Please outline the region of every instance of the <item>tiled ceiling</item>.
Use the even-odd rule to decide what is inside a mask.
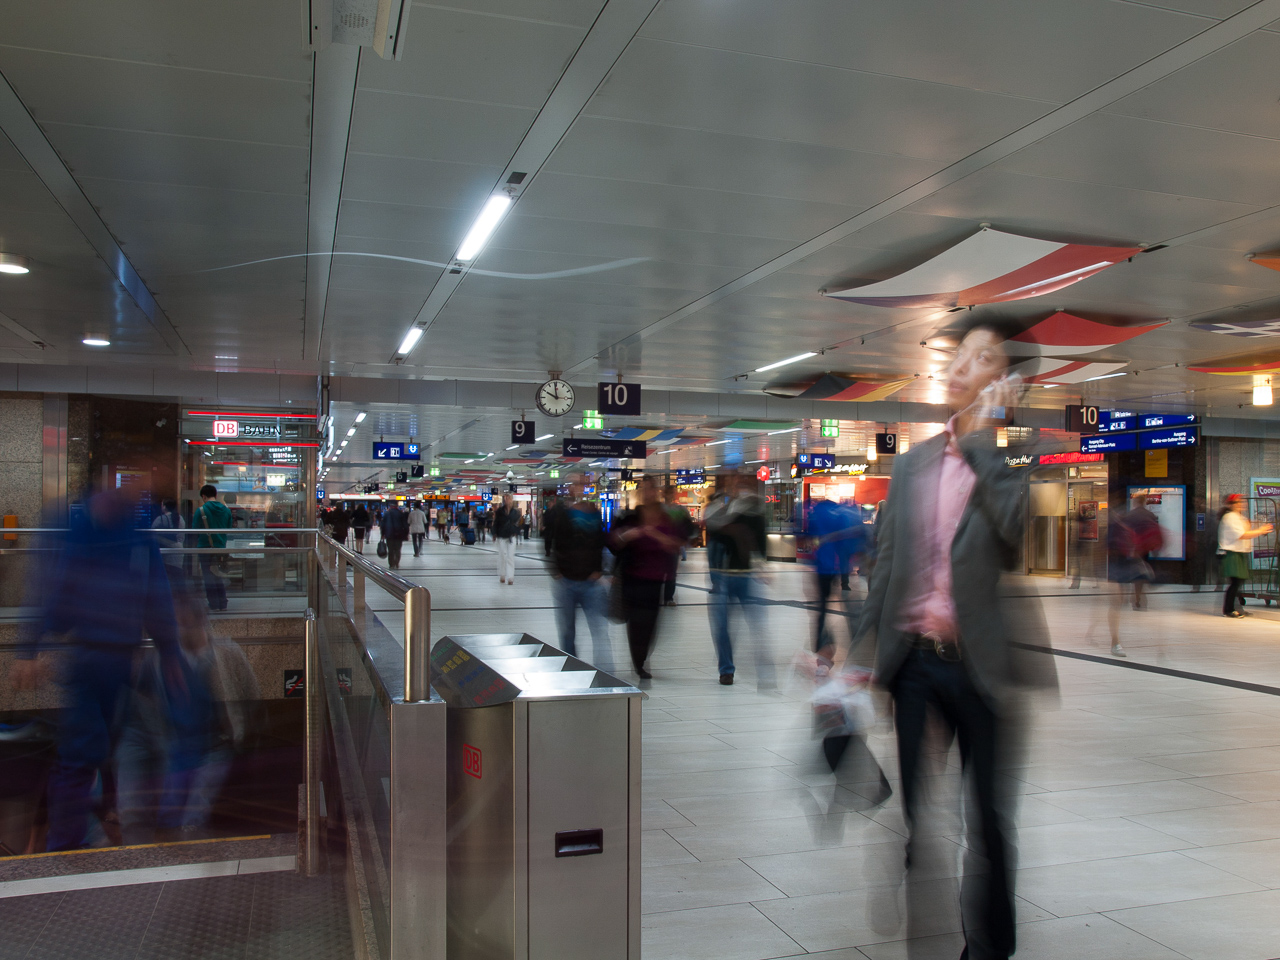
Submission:
[[[75,0],[38,4],[2,0],[1,71],[164,310],[189,354],[162,339],[20,154],[0,137],[0,249],[34,258],[29,277],[0,277],[0,310],[49,346],[0,331],[0,362],[80,364],[147,363],[209,368],[219,356],[258,371],[536,382],[555,370],[585,384],[621,373],[648,386],[685,391],[757,392],[766,377],[733,378],[796,352],[845,345],[788,369],[798,375],[828,370],[884,376],[937,373],[947,357],[920,344],[941,325],[934,311],[859,306],[821,298],[822,287],[893,276],[975,232],[981,224],[1058,241],[1166,245],[1052,295],[974,311],[1031,323],[1060,308],[1091,318],[1173,323],[1090,359],[1130,361],[1137,375],[1036,393],[1041,406],[1088,399],[1239,412],[1248,383],[1187,373],[1185,364],[1280,350],[1190,329],[1189,320],[1280,317],[1280,274],[1249,263],[1246,254],[1280,248],[1280,30],[1280,1],[908,0],[663,0],[618,47],[604,81],[588,96],[474,268],[495,273],[540,274],[635,260],[626,266],[555,279],[518,279],[468,272],[442,306],[423,309],[448,274],[428,264],[351,255],[372,253],[445,264],[558,88],[571,80],[606,6],[599,0],[478,0],[413,4],[403,61],[384,61],[362,49],[341,176],[333,265],[307,258],[315,78],[296,4]],[[328,269],[322,336],[308,345],[306,291],[309,270]],[[394,349],[421,311],[430,328],[408,362],[391,364]],[[418,410],[421,437],[461,427],[469,415]],[[93,330],[109,331],[113,347],[92,352],[78,341]],[[479,448],[500,448],[498,427],[471,426]],[[928,400],[923,379],[899,399]],[[1045,135],[1018,140],[1036,122]]]

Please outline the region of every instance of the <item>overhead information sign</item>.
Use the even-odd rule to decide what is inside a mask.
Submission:
[[[1132,451],[1137,449],[1137,435],[1132,433],[1122,433],[1124,434],[1087,436],[1081,438],[1080,447],[1080,453],[1102,453]]]
[[[419,460],[420,445],[416,443],[398,443],[377,442],[373,443],[373,460]]]
[[[831,454],[807,453],[801,453],[796,456],[796,466],[806,470],[831,470],[835,465],[835,456]]]
[[[1198,441],[1198,428],[1177,428],[1144,432],[1137,435],[1141,449],[1158,449],[1172,447],[1183,447],[1196,445]]]
[[[647,444],[642,441],[633,441],[594,439],[564,439],[563,444],[563,457],[601,457],[617,459],[642,459],[647,457]]]
[[[521,419],[521,420],[511,422],[511,442],[514,444],[528,444],[534,442],[535,432],[535,421]]]
[[[637,383],[614,383],[598,382],[598,410],[600,414],[613,415],[639,415],[641,411],[641,385]]]
[[[705,483],[705,474],[704,470],[682,469],[676,470],[676,483],[678,486],[689,485],[701,485]]]

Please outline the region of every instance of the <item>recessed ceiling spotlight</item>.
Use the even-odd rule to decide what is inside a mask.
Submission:
[[[82,339],[82,344],[93,347],[105,347],[110,346],[110,342],[108,339],[95,337],[86,337]]]
[[[0,253],[0,273],[15,275],[22,275],[30,272],[30,262],[29,258],[13,254],[4,253]]]

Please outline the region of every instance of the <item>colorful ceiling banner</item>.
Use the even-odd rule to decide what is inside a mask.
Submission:
[[[1115,326],[1085,319],[1062,311],[1058,311],[1005,343],[1008,350],[1013,355],[1039,355],[1070,356],[1090,353],[1123,343],[1163,326],[1164,322],[1142,326]]]
[[[1142,248],[1085,245],[1054,242],[1006,233],[986,228],[928,261],[891,279],[838,291],[824,291],[825,296],[873,306],[949,308],[1021,300],[1054,292],[1087,278],[1140,252]]]
[[[1187,325],[1194,329],[1216,334],[1242,338],[1257,338],[1280,337],[1280,318],[1270,320],[1261,320],[1226,322],[1193,322]]]
[[[916,380],[915,376],[891,381],[875,380],[861,380],[855,377],[836,373],[828,373],[798,381],[782,381],[766,386],[764,392],[773,396],[812,400],[874,402],[886,399]]]
[[[1127,362],[1094,362],[1055,358],[1040,357],[1017,364],[1011,369],[1028,383],[1037,384],[1074,384],[1109,375],[1121,371],[1127,366]]]
[[[1209,374],[1238,376],[1258,374],[1269,374],[1280,373],[1280,359],[1275,361],[1239,366],[1190,366],[1185,368],[1192,372]]]
[[[1275,270],[1280,271],[1280,254],[1274,253],[1267,253],[1269,254],[1255,255],[1249,258],[1253,263]]]

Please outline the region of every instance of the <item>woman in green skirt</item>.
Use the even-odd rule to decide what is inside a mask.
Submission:
[[[1224,595],[1223,616],[1241,618],[1245,614],[1236,607],[1241,584],[1251,576],[1251,565],[1252,539],[1270,532],[1274,528],[1269,524],[1254,525],[1245,515],[1246,501],[1240,493],[1226,496],[1224,503],[1224,513],[1220,521],[1218,533],[1218,552],[1220,574],[1230,583]]]

